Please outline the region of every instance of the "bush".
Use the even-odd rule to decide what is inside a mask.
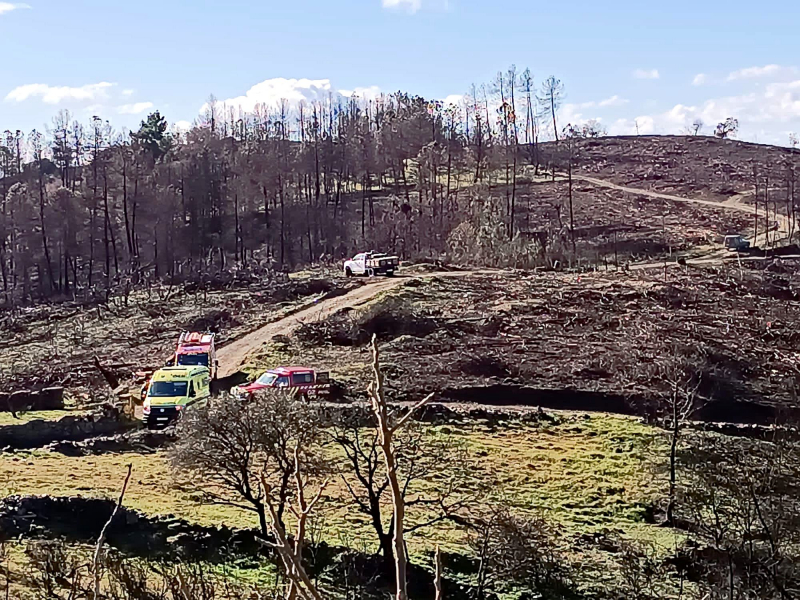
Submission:
[[[460,223],[448,236],[447,243],[449,255],[455,262],[463,264],[474,264],[494,267],[533,268],[542,264],[541,249],[537,243],[526,240],[517,233],[509,240],[504,223],[500,220],[489,217],[484,210],[476,224],[468,221]]]
[[[298,329],[296,336],[300,341],[311,345],[330,344],[340,346],[362,346],[369,343],[374,334],[381,341],[388,341],[404,335],[423,337],[438,329],[438,323],[434,318],[417,312],[406,302],[397,298],[388,298],[372,304],[367,308],[357,311],[340,312],[326,319],[313,323],[306,323]]]
[[[459,360],[458,365],[461,372],[467,375],[478,377],[490,377],[505,378],[512,377],[513,373],[511,368],[501,357],[487,355],[466,357]]]

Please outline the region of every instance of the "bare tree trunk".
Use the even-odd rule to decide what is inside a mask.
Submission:
[[[758,237],[758,213],[759,191],[759,183],[757,167],[754,166],[753,171],[755,189],[754,208],[754,233],[753,244],[756,245],[758,244],[757,235]]]
[[[433,394],[429,395],[416,405],[399,420],[395,424],[391,424],[388,408],[384,393],[383,376],[380,367],[377,337],[373,335],[371,347],[374,380],[368,389],[373,411],[377,420],[379,445],[384,457],[392,500],[394,533],[393,541],[396,581],[396,600],[407,600],[407,557],[404,536],[405,504],[403,489],[399,480],[397,462],[393,444],[393,436],[413,415],[416,411],[432,400]]]
[[[435,589],[435,600],[443,600],[442,585],[442,561],[440,548],[437,544],[435,554],[435,577],[434,581]]]
[[[765,205],[765,246],[769,247],[771,242],[770,238],[769,205],[769,174],[767,174],[765,181],[764,197]]]
[[[513,239],[515,231],[516,198],[517,176],[517,161],[516,142],[514,148],[513,165],[512,178],[511,201],[510,211],[509,228],[510,239]]]
[[[299,510],[294,511],[298,519],[298,528],[294,546],[289,541],[283,524],[277,513],[271,500],[271,488],[267,482],[265,476],[261,474],[261,483],[267,508],[270,516],[269,526],[275,542],[263,542],[275,549],[283,562],[290,585],[286,595],[287,599],[294,599],[298,593],[306,600],[323,600],[321,595],[309,577],[302,564],[302,548],[306,519],[315,505],[320,499],[326,484],[322,485],[317,495],[311,502],[306,504],[304,492],[305,485],[299,472],[298,453],[296,449],[295,454],[296,465],[295,470],[299,494]]]
[[[54,289],[54,279],[53,270],[47,235],[45,215],[45,195],[42,166],[40,161],[39,168],[39,210],[41,233],[43,248],[49,280],[49,287],[51,291]]]
[[[570,223],[570,233],[572,249],[573,259],[575,262],[577,260],[576,251],[576,246],[574,222],[573,199],[573,139],[568,140],[569,146],[568,178],[568,184]]]
[[[361,215],[361,229],[362,241],[365,241],[366,212],[366,190],[367,186],[366,179],[366,174],[365,177],[362,181],[363,186],[362,189]]]
[[[136,226],[137,218],[138,196],[138,172],[134,182],[134,192],[131,210],[131,235],[133,246],[133,252],[135,257],[139,258],[139,250]]]
[[[552,117],[554,129],[555,139],[557,143],[559,140],[559,136],[557,126],[556,117],[555,94],[552,90],[550,96],[550,101]]]
[[[285,256],[286,252],[285,243],[285,205],[283,183],[283,179],[282,175],[279,175],[279,193],[281,217],[280,234],[280,263],[282,267],[285,263]]]
[[[127,177],[127,155],[126,150],[123,146],[121,153],[122,161],[122,179],[123,201],[123,214],[127,245],[128,249],[128,258],[130,264],[134,255],[132,238],[129,217],[128,200]]]
[[[669,462],[669,480],[668,503],[666,511],[666,521],[670,526],[674,521],[674,511],[676,499],[677,471],[677,450],[680,431],[680,416],[677,411],[677,398],[673,402],[674,409],[672,417],[673,421],[671,431]]]

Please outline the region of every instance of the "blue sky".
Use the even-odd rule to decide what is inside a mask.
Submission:
[[[740,118],[742,139],[787,144],[789,132],[800,131],[800,52],[797,45],[800,2],[787,0],[757,3],[719,0],[655,2],[620,0],[538,3],[522,0],[318,0],[270,1],[104,0],[0,0],[0,129],[44,127],[60,108],[67,108],[83,121],[98,113],[118,127],[135,127],[147,111],[158,107],[170,121],[193,121],[209,94],[233,103],[276,102],[277,96],[310,97],[329,86],[334,90],[407,91],[438,99],[465,92],[471,83],[487,82],[512,63],[531,69],[538,81],[553,73],[563,80],[567,94],[561,122],[599,119],[613,133],[652,133],[678,133],[697,117],[712,125],[728,116]],[[311,82],[283,81],[308,78]]]

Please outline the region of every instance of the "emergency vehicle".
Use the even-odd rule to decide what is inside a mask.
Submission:
[[[208,368],[211,374],[212,379],[216,378],[218,367],[218,360],[216,359],[215,342],[215,337],[213,333],[184,332],[180,335],[175,353],[168,362],[168,366],[204,366]]]
[[[326,395],[330,392],[330,381],[328,372],[319,372],[307,367],[279,367],[267,371],[250,384],[238,386],[232,389],[232,394],[239,398],[251,397],[259,391],[267,389],[282,389],[295,392],[302,397],[308,398]]]
[[[189,407],[206,402],[210,396],[210,370],[205,366],[175,366],[167,367],[157,370],[143,388],[142,392],[144,399],[143,403],[142,420],[149,429],[157,429],[164,428],[180,418]]]

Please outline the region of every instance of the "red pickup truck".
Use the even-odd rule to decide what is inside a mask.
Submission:
[[[233,395],[240,398],[249,397],[261,390],[274,388],[290,390],[296,390],[302,396],[308,398],[326,395],[330,392],[329,372],[319,372],[307,367],[279,367],[267,371],[251,383],[235,387],[231,391]]]

